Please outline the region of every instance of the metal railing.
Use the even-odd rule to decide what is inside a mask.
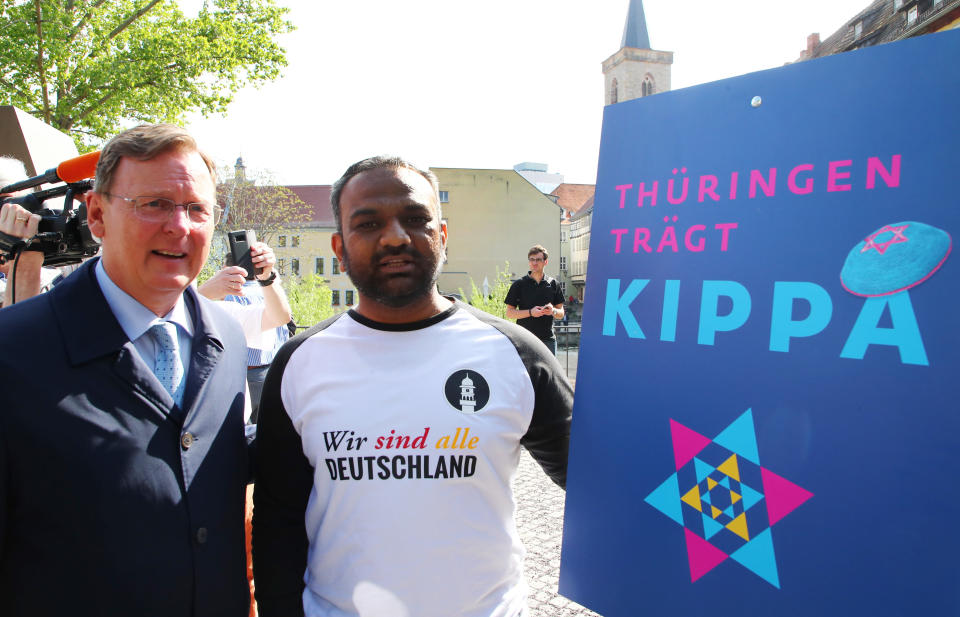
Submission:
[[[571,381],[575,380],[579,356],[579,352],[581,329],[581,322],[575,322],[565,323],[554,322],[554,333],[557,340],[557,356],[562,366],[564,366],[567,376]]]

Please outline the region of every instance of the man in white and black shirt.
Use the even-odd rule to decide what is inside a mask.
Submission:
[[[513,518],[515,507],[511,486],[523,444],[558,485],[565,485],[572,391],[557,361],[535,337],[522,328],[441,296],[436,287],[448,236],[441,217],[436,178],[402,160],[377,157],[354,164],[334,186],[331,198],[338,227],[332,247],[360,293],[358,306],[292,339],[281,349],[268,374],[261,403],[254,524],[254,562],[257,599],[261,616],[517,617],[526,614],[526,588],[522,574],[523,551]]]

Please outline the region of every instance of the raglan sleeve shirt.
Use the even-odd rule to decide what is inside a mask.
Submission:
[[[347,314],[341,314],[288,341],[280,351],[269,372],[264,387],[258,430],[258,466],[254,500],[253,558],[257,601],[262,617],[282,617],[303,615],[304,584],[310,546],[305,516],[314,486],[314,470],[305,454],[300,428],[290,419],[297,416],[296,410],[287,410],[284,403],[283,378],[286,366],[299,346],[313,336],[319,335],[339,319],[351,319]],[[527,372],[534,397],[532,413],[519,441],[531,454],[551,479],[561,487],[565,486],[572,403],[572,389],[559,364],[542,343],[522,328],[458,303],[457,308],[496,329],[509,340]],[[377,387],[374,379],[370,387]]]

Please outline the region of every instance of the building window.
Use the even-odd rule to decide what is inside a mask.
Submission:
[[[561,231],[561,242],[566,242],[567,240],[567,232],[565,231]]]
[[[300,236],[292,236],[291,239],[291,246],[294,247],[298,247],[300,244]]]
[[[324,275],[324,257],[316,257],[315,260],[315,273],[319,275]]]
[[[858,39],[862,36],[863,28],[863,23],[862,21],[858,21],[855,25],[854,30],[854,35],[856,39]]]
[[[447,191],[439,191],[439,199],[440,203],[448,203],[449,201],[449,192]]]
[[[911,24],[917,21],[918,15],[918,6],[915,5],[909,9],[907,16],[907,24]]]
[[[286,247],[287,245],[287,237],[284,235],[279,235],[278,237],[278,241],[277,246],[280,247]]]
[[[291,267],[291,274],[298,277],[300,273],[299,268],[299,259],[293,258],[290,263]]]
[[[331,290],[331,304],[334,306],[339,306],[340,302],[340,294],[339,290]]]
[[[347,306],[352,306],[354,303],[354,291],[352,290],[347,290],[345,293],[345,302]]]
[[[339,262],[337,258],[335,256],[332,260],[331,274],[336,275],[340,274],[339,266]]]
[[[561,256],[560,259],[560,263],[559,267],[561,271],[566,271],[567,267],[567,261],[565,256]]]
[[[651,95],[655,93],[654,84],[652,77],[648,74],[644,79],[641,86],[642,96],[647,96]]]
[[[611,83],[610,92],[610,104],[614,104],[618,102],[618,82],[616,78],[614,78]]]
[[[566,282],[564,281],[560,281],[560,287],[563,294],[566,298],[567,287],[566,286]]]
[[[281,258],[277,260],[277,270],[278,268],[280,274],[285,274],[285,270],[286,260],[283,258]]]

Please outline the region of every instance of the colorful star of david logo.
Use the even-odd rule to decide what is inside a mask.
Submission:
[[[729,557],[778,589],[780,586],[771,527],[811,497],[812,493],[760,466],[752,410],[748,409],[712,440],[670,419],[676,471],[644,499],[647,503],[684,527],[691,582],[695,582]]]
[[[894,227],[887,225],[867,237],[864,241],[864,245],[860,252],[864,253],[871,249],[875,249],[879,253],[883,255],[889,247],[893,244],[908,242],[908,238],[902,233],[909,225],[905,224],[900,226]],[[893,234],[878,242],[877,239],[886,234]]]

